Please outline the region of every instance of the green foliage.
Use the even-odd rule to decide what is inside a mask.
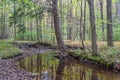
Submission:
[[[120,59],[120,49],[115,47],[108,47],[107,49],[100,51],[99,50],[100,57],[101,57],[107,61],[110,62],[114,62],[115,64],[117,59],[118,64],[120,62],[119,57]]]
[[[30,40],[35,39],[37,38],[37,34],[36,31],[31,31],[33,32],[29,31],[24,31],[26,32],[18,32],[16,36],[16,39],[21,40],[21,39],[26,40],[30,39]],[[32,38],[33,39],[31,39],[31,38]]]
[[[6,58],[4,59],[14,57],[18,55],[22,54],[22,51],[10,44],[11,43],[5,42],[0,42],[0,58]]]
[[[120,39],[120,23],[118,21],[120,20],[116,20],[117,23],[114,23],[113,30],[113,37],[114,41],[119,41]]]
[[[97,56],[93,56],[91,55],[89,50],[85,50],[81,51],[83,50],[68,51],[68,53],[69,55],[79,59],[92,61],[97,63],[106,65],[107,67],[112,65],[120,63],[120,59],[119,61],[120,55],[120,49],[118,48],[108,48],[107,46],[106,50],[101,49],[101,52],[99,49],[99,55]]]

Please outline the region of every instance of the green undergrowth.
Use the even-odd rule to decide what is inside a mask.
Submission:
[[[68,53],[68,55],[72,56],[77,59],[85,60],[92,61],[99,64],[104,65],[107,67],[112,66],[114,66],[116,64],[120,64],[120,48],[112,47],[107,47],[103,49],[100,48],[98,54],[98,56],[92,56],[91,54],[91,50],[85,49],[87,50],[78,50],[70,51],[66,52]]]
[[[19,49],[15,47],[11,44],[7,42],[0,42],[0,58],[6,59],[14,57],[22,54],[22,51]]]

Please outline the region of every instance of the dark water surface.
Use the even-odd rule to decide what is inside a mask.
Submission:
[[[53,58],[53,54],[49,54],[45,53],[46,54],[41,54],[33,55],[29,57],[24,58],[19,61],[18,60],[18,64],[21,66],[19,67],[25,70],[33,73],[37,75],[38,77],[38,79],[43,80],[120,80],[120,74],[117,74],[109,72],[98,70],[97,69],[93,69],[89,67],[79,64],[74,60],[72,59],[66,59],[60,60],[54,57]]]

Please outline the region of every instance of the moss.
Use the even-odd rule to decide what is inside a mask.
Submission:
[[[11,43],[5,42],[0,42],[0,57],[6,59],[14,57],[22,54],[22,51],[19,49],[10,44]]]
[[[99,61],[103,60],[101,58],[97,56],[98,57],[88,56],[86,58],[91,61],[101,62]]]

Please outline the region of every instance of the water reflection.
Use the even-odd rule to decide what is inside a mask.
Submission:
[[[39,54],[37,55],[33,55],[31,56],[20,60],[18,63],[22,69],[26,69],[25,70],[33,73],[37,75],[39,80],[120,80],[120,76],[119,74],[109,73],[107,72],[94,69],[78,64],[76,61],[69,59],[64,59],[60,60],[54,57],[53,58],[53,54]]]

